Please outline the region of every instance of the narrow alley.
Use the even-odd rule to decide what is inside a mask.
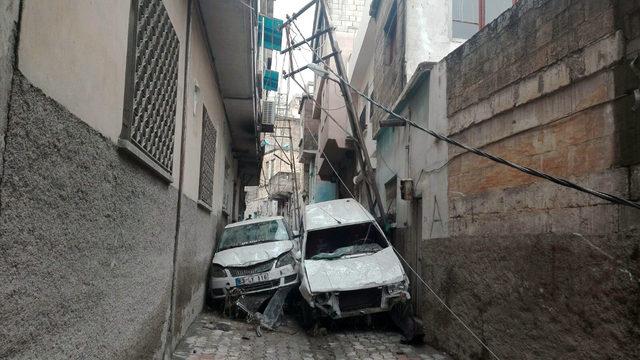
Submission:
[[[315,335],[310,331],[306,332],[299,325],[295,318],[290,316],[286,318],[286,324],[274,332],[263,330],[260,337],[256,333],[256,327],[243,321],[229,320],[213,312],[204,312],[195,320],[182,341],[177,347],[173,355],[173,360],[252,359],[306,360],[337,359],[396,359],[451,360],[449,356],[426,345],[416,346],[400,344],[400,336],[397,332],[383,326],[381,329],[372,330],[364,325],[342,324],[338,328],[330,330],[323,329],[322,333]]]
[[[103,360],[288,359],[569,360],[640,359],[640,0],[0,0],[0,360]]]

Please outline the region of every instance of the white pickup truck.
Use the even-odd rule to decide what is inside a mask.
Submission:
[[[353,199],[341,199],[307,205],[305,211],[304,220],[305,230],[303,235],[300,274],[301,281],[300,292],[306,304],[303,308],[303,318],[305,323],[318,316],[327,316],[334,319],[387,311],[397,302],[403,302],[409,299],[408,287],[409,283],[399,259],[375,219],[363,206]]]

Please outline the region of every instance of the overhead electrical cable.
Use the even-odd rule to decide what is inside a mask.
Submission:
[[[401,255],[397,249],[391,244],[392,248],[407,266],[415,275],[420,281],[436,298],[455,319],[462,324],[462,325],[495,359],[500,360],[500,359],[488,346],[485,342],[481,340],[469,326],[448,306],[426,282],[410,265]],[[305,123],[304,126],[306,130],[317,145],[319,151],[321,151],[334,174],[350,195],[351,197],[355,199],[355,197],[351,192],[324,152],[321,148],[317,140]],[[315,103],[315,99],[311,97],[303,86],[295,79],[295,75],[291,76],[291,78]],[[343,131],[347,131],[343,129]]]
[[[640,203],[635,202],[607,193],[588,188],[577,184],[566,179],[550,175],[540,171],[518,164],[487,152],[478,148],[473,147],[460,142],[454,139],[422,126],[398,114],[357,89],[333,70],[325,60],[315,52],[318,58],[334,76],[360,96],[384,111],[391,116],[404,121],[410,125],[438,139],[458,147],[462,148],[479,156],[484,157],[532,176],[544,179],[562,186],[574,189],[597,197],[613,203],[640,209]],[[299,33],[301,31],[293,20],[292,23]],[[306,45],[313,51],[313,49],[309,43],[305,41]],[[337,82],[337,80],[329,78],[330,79]]]

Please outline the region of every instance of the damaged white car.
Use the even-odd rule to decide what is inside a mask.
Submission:
[[[300,292],[306,304],[303,308],[303,318],[305,323],[311,318],[318,316],[327,316],[335,319],[387,311],[397,302],[404,302],[409,299],[408,280],[401,263],[375,219],[363,206],[353,199],[337,200],[307,205],[304,219],[305,229],[302,245],[301,276]]]
[[[274,291],[281,287],[298,283],[298,267],[299,249],[292,233],[282,216],[275,217],[261,218],[233,223],[226,226],[220,240],[217,245],[210,269],[207,299],[209,304],[224,298],[230,290],[236,288],[242,290],[242,294],[250,294]]]

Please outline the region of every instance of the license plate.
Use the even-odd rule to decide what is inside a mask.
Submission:
[[[268,281],[269,279],[269,274],[267,273],[262,273],[264,274],[260,274],[251,276],[243,277],[239,277],[235,279],[236,285],[237,286],[246,285],[259,282]]]

